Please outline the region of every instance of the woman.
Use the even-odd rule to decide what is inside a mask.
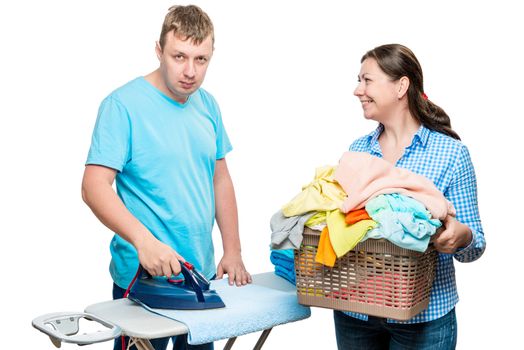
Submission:
[[[454,206],[456,210],[456,217],[448,216],[443,223],[443,230],[432,238],[439,255],[439,261],[428,308],[408,321],[402,323],[365,315],[335,311],[334,315],[338,349],[455,349],[457,330],[454,306],[458,301],[453,261],[468,262],[478,259],[485,249],[485,242],[478,211],[476,181],[474,170],[467,148],[461,143],[458,134],[452,130],[449,117],[442,109],[430,101],[424,92],[421,66],[411,50],[402,45],[392,44],[377,47],[362,56],[357,88],[353,93],[361,102],[365,118],[379,122],[378,128],[370,134],[355,141],[350,147],[351,151],[367,152],[384,159],[399,167],[405,168],[429,178]]]

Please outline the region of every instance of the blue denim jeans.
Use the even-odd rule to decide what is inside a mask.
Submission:
[[[187,335],[178,335],[180,336],[171,337],[173,345],[173,350],[213,350],[214,348],[213,343],[210,343],[198,345],[189,345],[187,342]],[[151,339],[150,341],[155,350],[166,350],[170,337],[165,338]],[[119,299],[123,297],[126,291],[115,284],[113,284],[113,299]],[[115,338],[114,346],[114,350],[122,350],[122,343],[121,341],[122,337]],[[129,338],[125,336],[125,341],[126,347],[123,348],[127,349]],[[135,346],[131,346],[131,350],[137,350]]]
[[[457,324],[456,319],[455,308],[446,315],[438,319],[428,322],[412,324],[405,324],[387,323],[386,319],[370,316],[368,321],[360,320],[347,315],[339,311],[334,311],[334,316],[337,345],[339,350],[361,349],[372,350],[380,350],[384,349],[397,350],[446,350],[455,349],[457,340]]]

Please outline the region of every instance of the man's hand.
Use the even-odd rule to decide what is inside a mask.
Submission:
[[[445,220],[442,227],[437,234],[432,237],[432,240],[437,251],[442,253],[453,254],[459,248],[467,247],[470,243],[472,239],[472,233],[468,226],[465,225],[456,220],[455,217],[448,215]]]
[[[233,285],[235,282],[237,286],[245,285],[252,282],[251,275],[249,274],[244,266],[241,256],[239,255],[224,255],[218,265],[217,270],[217,279],[223,278],[223,275],[227,273],[228,274],[229,284]]]
[[[159,241],[153,236],[149,236],[137,245],[138,257],[141,264],[152,276],[163,276],[170,277],[173,275],[178,275],[181,270],[179,260],[185,261],[185,259],[169,246]]]

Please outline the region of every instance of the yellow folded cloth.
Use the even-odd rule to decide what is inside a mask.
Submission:
[[[346,194],[339,184],[333,178],[336,166],[324,166],[316,169],[314,181],[302,187],[302,192],[300,193],[287,204],[282,207],[283,214],[287,217],[301,215],[308,212],[315,211],[324,211],[333,210],[340,207],[346,198]]]
[[[326,211],[320,211],[322,212],[318,212],[308,219],[308,221],[306,221],[305,226],[310,227],[315,226],[320,224],[325,223],[326,219]]]
[[[327,213],[326,223],[329,230],[329,240],[334,251],[337,257],[341,257],[356,246],[364,237],[369,230],[376,227],[378,223],[373,220],[362,220],[348,226],[345,221],[345,214],[338,209],[337,209]]]

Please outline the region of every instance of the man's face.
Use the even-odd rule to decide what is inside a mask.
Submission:
[[[160,70],[163,81],[171,98],[181,103],[185,103],[188,97],[200,87],[203,82],[209,63],[213,53],[213,45],[211,36],[208,36],[200,45],[195,45],[190,39],[184,40],[171,32],[166,35],[165,45],[163,51],[157,43],[156,51],[160,64]]]

